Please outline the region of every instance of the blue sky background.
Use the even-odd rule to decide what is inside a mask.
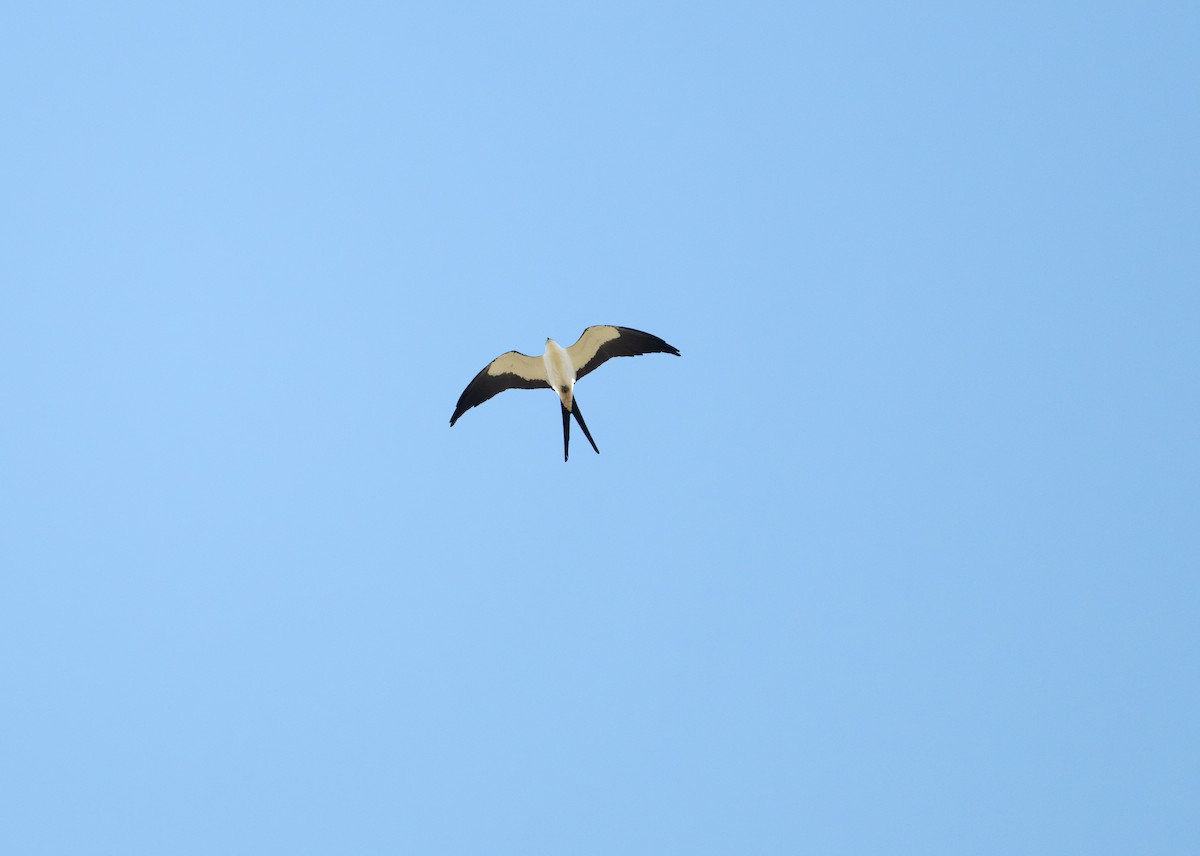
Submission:
[[[1200,848],[1200,537],[1200,254],[1200,13],[1192,3],[829,4],[205,4],[8,4],[0,15],[0,394],[0,852],[19,854],[1197,853]],[[550,393],[509,392],[447,427],[460,390],[491,358],[510,348],[532,353],[603,322],[653,331],[684,353],[611,362],[579,385],[600,457],[582,442],[563,465],[558,404]]]

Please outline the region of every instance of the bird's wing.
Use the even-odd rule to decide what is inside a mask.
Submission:
[[[506,389],[535,389],[549,386],[543,358],[527,356],[513,350],[498,357],[476,375],[461,394],[450,422],[451,427],[469,409],[485,402]]]
[[[663,340],[651,334],[625,327],[602,325],[586,328],[576,343],[566,349],[576,370],[576,380],[581,378],[612,357],[639,355],[649,353],[668,353],[679,356],[680,352]]]

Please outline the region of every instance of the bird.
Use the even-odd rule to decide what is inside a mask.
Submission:
[[[574,391],[575,384],[610,358],[655,353],[665,353],[681,356],[679,350],[658,337],[632,328],[607,325],[587,327],[574,344],[565,349],[551,338],[547,338],[544,354],[539,357],[510,351],[497,357],[478,373],[461,394],[450,420],[451,428],[466,411],[483,403],[505,390],[551,388],[558,395],[562,411],[564,446],[564,462],[568,461],[570,421],[573,415],[593,449],[600,454],[582,415]]]

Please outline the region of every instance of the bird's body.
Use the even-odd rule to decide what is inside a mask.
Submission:
[[[562,405],[570,410],[572,406],[573,389],[576,378],[576,369],[567,350],[563,348],[552,339],[548,338],[543,359],[547,376],[547,385],[559,395]]]
[[[558,395],[562,409],[564,429],[564,461],[568,458],[570,418],[573,414],[595,451],[599,452],[583,419],[574,396],[574,386],[578,380],[612,357],[637,355],[649,353],[669,353],[679,356],[679,351],[658,337],[630,328],[602,325],[587,328],[574,345],[564,348],[552,339],[547,339],[544,354],[539,358],[511,351],[499,356],[477,374],[461,395],[450,421],[451,426],[469,409],[479,405],[503,391],[514,388],[535,389],[549,387]]]

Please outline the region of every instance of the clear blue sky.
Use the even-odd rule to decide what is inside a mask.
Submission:
[[[9,854],[1193,854],[1200,851],[1200,293],[1200,13],[1194,3],[818,4],[200,4],[9,3],[0,17],[0,851]],[[460,390],[495,355],[573,339],[589,324],[627,325],[661,335],[684,354],[614,361],[580,383],[579,396],[602,455],[582,444],[562,463],[559,408],[550,392],[509,392],[447,427]]]

